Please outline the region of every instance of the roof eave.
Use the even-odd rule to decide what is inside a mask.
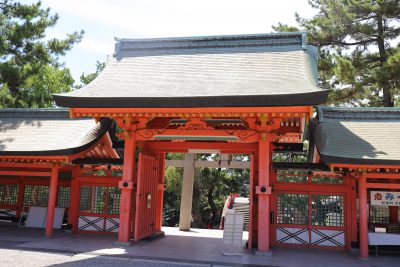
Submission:
[[[280,106],[307,106],[325,103],[328,95],[328,90],[294,94],[266,95],[246,95],[224,96],[187,97],[168,98],[164,97],[80,97],[61,95],[53,95],[54,100],[58,106],[77,108],[183,108],[206,107],[257,107]]]
[[[91,141],[87,143],[77,147],[56,150],[36,151],[0,151],[0,157],[14,156],[39,157],[56,156],[54,157],[61,156],[69,156],[77,154],[89,148],[99,141],[107,132],[110,128],[112,124],[112,120],[107,118],[108,119],[103,119],[98,123],[102,123],[101,132]]]
[[[372,166],[372,165],[377,166],[375,165],[384,166],[400,166],[400,160],[389,160],[381,159],[359,158],[355,158],[336,156],[332,155],[328,155],[320,153],[320,156],[323,163],[328,164],[336,164],[357,165],[365,165],[365,167]]]

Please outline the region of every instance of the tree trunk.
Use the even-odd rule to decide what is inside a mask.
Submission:
[[[380,64],[382,67],[385,63],[387,59],[386,58],[386,52],[384,42],[383,33],[384,35],[383,22],[382,16],[381,14],[377,14],[377,26],[378,34],[377,41],[379,52],[380,60]],[[382,85],[383,101],[383,106],[386,107],[394,107],[394,101],[391,93],[390,86],[387,82],[388,81],[380,81],[381,87]]]
[[[215,188],[214,184],[217,183],[221,170],[221,168],[218,168],[216,173],[215,171],[214,173],[213,182],[209,189],[208,190],[207,199],[208,197],[208,202],[211,208],[212,216],[210,222],[212,228],[215,223],[215,219],[217,218],[217,208],[214,201],[213,197],[215,189]]]
[[[204,224],[202,220],[200,205],[201,199],[200,201],[201,196],[201,192],[199,188],[198,182],[199,176],[200,178],[199,172],[199,168],[195,168],[193,192],[192,211],[193,219],[192,226],[195,228],[204,228]]]

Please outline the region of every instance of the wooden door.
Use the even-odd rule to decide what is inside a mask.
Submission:
[[[149,236],[155,233],[156,219],[156,203],[158,180],[158,162],[155,157],[139,154],[138,169],[138,173],[136,197],[135,223],[134,232],[134,240],[136,241]]]

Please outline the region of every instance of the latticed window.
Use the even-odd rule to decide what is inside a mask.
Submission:
[[[120,204],[121,190],[117,187],[92,186],[80,186],[80,212],[99,214],[98,213],[116,214],[120,214]],[[105,210],[106,206],[107,202],[107,210]]]
[[[286,224],[308,224],[308,194],[278,194],[277,201],[277,223]]]
[[[58,189],[57,203],[57,207],[62,208],[68,208],[70,203],[70,193],[71,189],[70,187],[66,187],[60,186]]]
[[[19,185],[11,185],[1,184],[0,187],[0,204],[7,205],[14,205],[17,203],[18,199],[18,195]]]
[[[340,195],[315,195],[311,195],[312,207],[312,225],[317,226],[335,226],[342,227],[344,224],[344,209],[343,205],[344,201],[344,196]]]
[[[107,213],[110,214],[119,214],[120,212],[120,203],[121,191],[119,188],[115,187],[108,187],[108,202]]]
[[[80,211],[86,212],[89,213],[104,213],[105,205],[105,201],[106,187],[100,186],[82,186],[80,190]]]
[[[24,206],[37,206],[46,207],[48,206],[49,186],[25,185],[24,200]]]
[[[370,223],[383,224],[388,224],[389,222],[389,207],[387,206],[380,206],[370,205],[369,208],[369,221]]]
[[[278,170],[276,174],[277,174],[277,180],[278,182],[295,183],[306,183],[308,180],[308,172],[306,171],[292,171],[282,170]]]
[[[90,204],[91,186],[81,186],[80,189],[80,211],[89,211],[90,209]]]

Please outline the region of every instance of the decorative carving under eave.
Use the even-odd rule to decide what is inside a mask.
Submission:
[[[67,158],[59,159],[44,158],[36,157],[38,158],[32,157],[33,158],[25,157],[13,157],[7,158],[9,157],[3,157],[5,158],[0,158],[0,163],[34,163],[53,164],[65,164],[69,163],[68,159]]]
[[[213,136],[218,138],[221,137],[236,137],[235,140],[228,140],[226,141],[241,142],[257,142],[258,138],[258,132],[255,130],[232,130],[200,129],[140,129],[136,130],[136,140],[153,140],[156,136],[160,137],[165,136],[175,136],[173,137],[182,136],[182,137],[189,136],[194,136],[192,137],[201,136]],[[174,139],[180,139],[178,138],[171,138]]]
[[[254,130],[224,130],[228,135],[237,137],[238,139],[238,141],[246,141],[252,137],[257,137],[258,132]]]
[[[141,139],[149,140],[153,139],[154,136],[159,135],[165,132],[167,130],[165,129],[138,129],[135,133],[141,137]]]
[[[212,127],[207,125],[207,123],[203,121],[199,118],[191,118],[190,121],[186,122],[184,126],[179,127],[178,129],[193,130],[209,130],[214,128]]]

